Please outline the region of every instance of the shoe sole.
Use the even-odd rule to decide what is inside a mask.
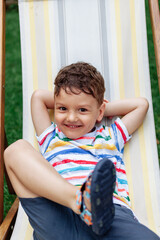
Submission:
[[[92,174],[91,179],[91,204],[92,220],[93,226],[92,224],[92,229],[95,233],[99,235],[103,235],[108,231],[111,226],[115,214],[115,210],[113,202],[113,193],[115,188],[116,176],[116,171],[114,165],[110,160],[106,159],[103,159],[99,162],[98,162]]]

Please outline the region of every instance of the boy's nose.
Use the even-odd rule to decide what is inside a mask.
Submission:
[[[72,122],[76,122],[77,121],[77,117],[75,113],[73,112],[69,112],[71,113],[68,113],[67,117],[67,121]]]

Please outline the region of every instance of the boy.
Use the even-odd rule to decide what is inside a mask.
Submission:
[[[147,228],[139,223],[135,217],[130,207],[130,201],[128,193],[128,187],[124,165],[122,158],[123,154],[124,144],[130,139],[130,135],[140,126],[143,121],[148,109],[148,102],[145,98],[128,99],[108,103],[104,98],[105,87],[103,78],[99,72],[92,66],[86,63],[80,62],[81,63],[72,64],[60,70],[55,80],[54,96],[52,92],[41,90],[34,92],[31,101],[31,109],[33,122],[36,132],[41,154],[32,148],[30,144],[23,140],[18,141],[10,146],[5,152],[5,162],[8,174],[15,190],[34,230],[34,240],[45,239],[43,240],[60,239],[72,240],[83,239],[124,239],[130,240],[135,239],[160,239],[156,235]],[[122,116],[121,120],[118,118],[111,127],[103,126],[97,126],[96,123],[100,123],[104,116]],[[51,124],[48,109],[54,109],[55,117],[54,115],[55,123]]]

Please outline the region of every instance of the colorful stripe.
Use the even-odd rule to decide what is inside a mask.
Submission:
[[[128,185],[128,184],[127,180],[119,178],[118,179],[118,183],[124,185]]]
[[[48,157],[45,158],[47,159],[45,160],[50,161],[54,158],[61,155],[73,154],[77,155],[76,154],[88,155],[88,154],[96,158],[96,157],[92,152],[86,151],[82,149],[74,148],[70,149],[64,150],[57,152],[56,152],[52,154]]]
[[[46,152],[49,152],[55,148],[63,147],[68,145],[72,145],[68,142],[62,141],[58,141],[52,144],[48,147]],[[52,136],[51,141],[53,138]]]
[[[98,132],[102,133],[103,129],[104,131],[105,129],[104,125],[102,128],[97,130],[97,132]]]
[[[107,141],[111,140],[111,137],[109,136],[103,137],[105,136],[97,135],[95,139],[102,138],[103,138]],[[104,129],[103,128],[103,130],[104,130]]]
[[[125,134],[123,130],[119,124],[117,124],[119,123],[115,121],[115,123],[118,129],[121,133],[124,141],[124,145],[127,141],[127,139]]]
[[[82,160],[77,160],[67,159],[63,159],[65,160],[58,161],[52,164],[53,167],[55,167],[62,164],[72,163],[79,164],[85,164],[90,165],[88,164],[92,165],[96,165],[98,163],[96,161],[92,161]]]
[[[118,151],[120,151],[119,145],[118,142],[118,138],[117,129],[115,124],[112,124],[111,126],[112,128],[115,140],[115,145]]]
[[[95,138],[96,137],[89,137],[85,136],[83,137],[82,137],[75,139],[76,141],[79,140],[88,140],[92,139],[94,142]],[[70,139],[69,139],[70,141],[72,140]]]
[[[83,145],[79,147],[86,150],[98,149],[102,149],[113,150],[111,151],[116,150],[116,148],[114,144],[109,144],[103,143],[105,144],[96,144],[93,146],[89,146]],[[104,139],[106,138],[101,137]]]
[[[125,170],[120,168],[116,168],[116,172],[117,172],[121,173],[126,174],[126,171]]]
[[[118,188],[118,192],[126,192],[129,197],[129,192],[127,192],[125,188],[122,189]]]
[[[86,167],[81,165],[80,166],[71,168],[66,168],[62,170],[59,170],[58,172],[60,175],[66,173],[70,172],[70,173],[74,172],[78,171],[76,172],[80,171],[84,172],[82,171],[89,171],[93,170],[95,166]]]
[[[47,133],[47,135],[45,135],[43,139],[40,141],[38,141],[38,142],[40,146],[43,145],[44,142],[48,136],[48,135],[52,133],[52,138],[53,138],[55,134],[54,135],[55,131],[54,132],[50,131],[52,132]]]
[[[86,179],[88,175],[83,175],[85,176],[78,176],[68,177],[66,178],[65,176],[65,178],[67,181],[77,179],[75,180],[80,179]],[[82,186],[80,185],[75,185],[78,186]]]
[[[130,209],[130,205],[129,205],[127,200],[123,197],[118,196],[117,194],[113,193],[113,198],[117,198],[115,199],[119,200],[124,203],[127,204],[127,205]]]

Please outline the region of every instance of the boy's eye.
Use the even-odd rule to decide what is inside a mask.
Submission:
[[[86,112],[88,110],[84,108],[80,108],[79,111],[82,112]]]
[[[66,107],[59,107],[59,110],[64,111],[66,110]]]

